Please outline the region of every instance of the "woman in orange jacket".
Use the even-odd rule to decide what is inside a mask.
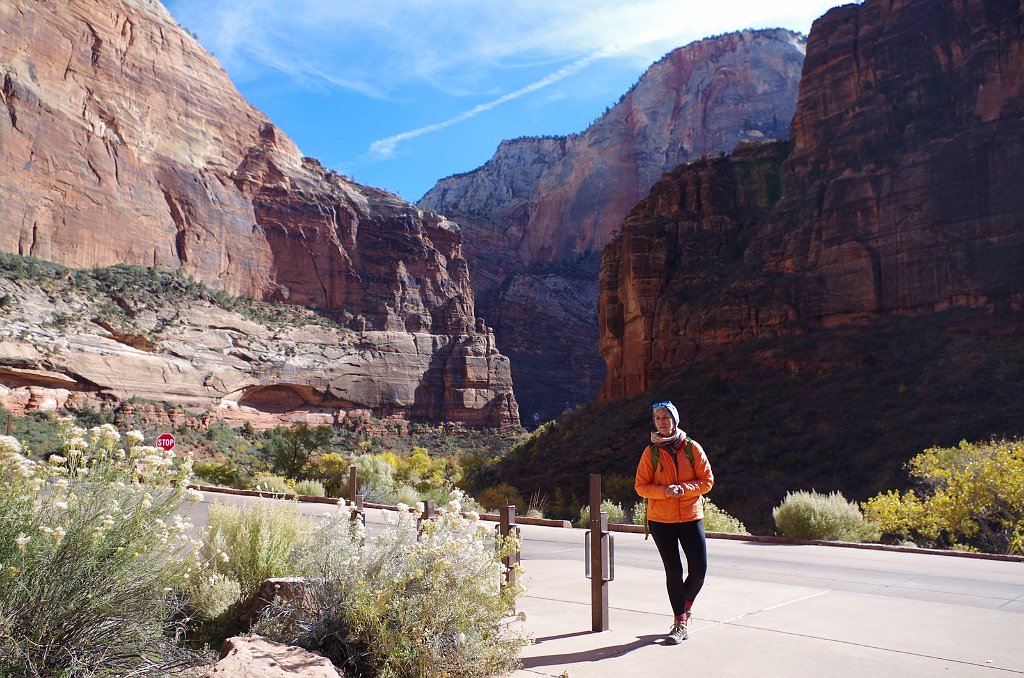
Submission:
[[[667,644],[677,644],[688,637],[687,626],[693,602],[703,586],[707,568],[707,554],[701,497],[713,488],[714,478],[707,456],[699,444],[687,438],[686,433],[679,428],[679,413],[669,400],[653,404],[653,418],[656,431],[651,434],[651,445],[644,450],[637,468],[635,482],[636,493],[647,499],[647,517],[649,530],[657,546],[665,569],[668,594],[674,617],[673,624],[666,639]],[[680,556],[680,546],[686,559],[686,578]]]

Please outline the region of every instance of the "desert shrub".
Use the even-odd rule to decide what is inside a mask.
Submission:
[[[225,487],[241,488],[244,482],[242,473],[233,465],[214,462],[198,463],[193,465],[193,475],[197,480],[210,485]]]
[[[253,489],[262,492],[278,494],[295,494],[294,483],[283,477],[278,475],[266,473],[257,473],[253,479]]]
[[[749,534],[743,523],[720,508],[705,498],[704,501],[704,524],[707,531],[714,532],[736,534]]]
[[[961,442],[957,448],[931,448],[912,458],[906,467],[920,485],[920,489],[902,494],[892,491],[881,493],[864,504],[866,516],[879,522],[882,531],[934,546],[953,548],[974,547],[987,552],[1024,554],[1024,440],[995,440],[987,443]]]
[[[328,452],[312,458],[307,465],[307,474],[310,478],[318,480],[323,484],[328,496],[335,497],[347,496],[351,462],[338,452]]]
[[[833,492],[825,496],[815,492],[799,491],[788,493],[780,505],[772,510],[777,530],[781,535],[793,538],[840,541],[877,541],[879,536],[877,523],[865,520],[857,504],[846,500],[840,492]]]
[[[241,599],[241,588],[239,582],[228,576],[215,572],[201,576],[195,576],[191,578],[187,589],[189,609],[196,618],[204,621],[217,619],[223,615]]]
[[[323,484],[316,480],[304,480],[296,483],[294,487],[294,492],[298,495],[314,497],[326,497],[326,491]]]
[[[394,487],[394,469],[389,463],[377,455],[358,455],[353,458],[352,462],[356,467],[358,491],[368,502],[380,502],[393,493]]]
[[[154,447],[142,446],[143,435],[136,430],[123,435],[110,424],[84,430],[69,417],[56,420],[61,454],[52,454],[44,464],[29,459],[17,438],[0,435],[0,564],[0,676],[166,675],[169,670],[194,660],[172,640],[180,630],[179,597],[173,592],[182,585],[191,566],[191,541],[186,535],[190,526],[177,512],[183,501],[199,499],[197,491],[184,489],[190,472],[190,463],[175,463],[172,456]]]
[[[422,492],[432,489],[441,488],[452,488],[461,478],[458,466],[454,459],[448,457],[432,458],[425,447],[414,446],[410,455],[399,455],[392,453],[385,453],[381,456],[391,464],[395,470],[395,482],[399,484],[407,484]]]
[[[300,513],[297,502],[260,502],[248,507],[241,507],[214,503],[210,506],[208,523],[201,536],[200,555],[207,568],[201,576],[217,574],[237,582],[243,599],[253,595],[266,578],[290,575],[288,560],[291,550],[303,540],[312,529],[312,522]]]
[[[635,504],[634,504],[630,512],[631,523],[637,525],[644,525],[646,520],[646,501],[641,501]]]
[[[518,545],[514,540],[498,540],[492,527],[462,518],[459,492],[439,508],[434,520],[424,523],[418,540],[416,534],[417,513],[400,512],[381,533],[359,546],[366,536],[360,523],[351,521],[346,511],[320,526],[303,548],[295,551],[294,570],[308,579],[308,595],[296,601],[278,601],[274,616],[260,624],[259,631],[279,640],[323,652],[348,675],[418,678],[422,676],[448,676],[452,678],[479,678],[507,673],[517,667],[519,650],[528,642],[520,627],[510,625],[508,615],[522,587],[500,588],[501,558]]]
[[[626,522],[625,518],[626,514],[622,506],[609,499],[604,499],[600,506],[600,511],[607,514],[609,524],[622,524]],[[580,515],[576,523],[577,527],[588,527],[590,519],[590,505],[580,508]]]
[[[499,508],[510,505],[515,505],[518,510],[527,505],[522,496],[516,488],[506,483],[500,484],[486,488],[477,494],[476,500],[490,512],[496,512]]]
[[[388,499],[388,503],[393,504],[400,504],[413,505],[420,501],[420,493],[414,487],[407,485],[402,485],[395,488]]]

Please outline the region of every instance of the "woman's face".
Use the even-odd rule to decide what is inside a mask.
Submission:
[[[661,436],[667,436],[671,435],[675,427],[673,419],[667,409],[660,408],[654,412],[654,421],[656,429]]]

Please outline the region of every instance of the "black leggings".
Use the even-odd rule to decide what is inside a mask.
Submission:
[[[673,612],[677,616],[686,611],[686,601],[693,602],[703,586],[707,568],[707,552],[704,526],[702,520],[677,523],[668,523],[648,522],[649,530],[656,544],[664,565],[668,593]],[[686,558],[687,577],[683,578],[683,569],[678,546],[681,546]]]

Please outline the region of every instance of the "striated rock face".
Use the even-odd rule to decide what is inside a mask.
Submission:
[[[326,424],[390,417],[419,421],[462,421],[495,427],[518,419],[507,358],[498,353],[492,335],[482,332],[453,337],[425,332],[353,330],[331,324],[307,309],[295,308],[289,318],[255,320],[200,298],[140,304],[127,295],[108,298],[69,283],[68,275],[40,283],[0,279],[0,404],[17,413],[117,402],[133,397],[180,404],[235,424],[249,422],[261,428],[293,423]],[[104,319],[114,305],[127,309],[124,317]]]
[[[786,30],[738,32],[698,42],[674,51],[652,66],[624,98],[583,133],[568,137],[520,139],[502,142],[492,159],[476,171],[443,179],[417,203],[421,207],[447,216],[461,225],[480,315],[488,319],[511,361],[526,420],[553,418],[567,405],[592,399],[605,372],[597,352],[596,310],[599,253],[621,226],[624,217],[662,173],[688,160],[731,150],[740,141],[785,138],[794,108],[803,56],[803,37]]]
[[[392,194],[355,184],[302,156],[291,140],[242,98],[218,64],[154,0],[68,0],[60,3],[12,0],[0,6],[0,250],[83,268],[125,263],[181,271],[228,293],[315,307],[349,320],[368,354],[394,354],[396,360],[353,361],[345,370],[344,399],[367,409],[396,408],[411,415],[498,426],[519,421],[506,361],[491,347],[484,350],[486,367],[450,370],[449,361],[475,358],[472,346],[492,343],[477,318],[459,227],[439,216],[425,213]],[[138,384],[143,391],[160,391],[159,383]]]
[[[792,307],[764,309],[759,302],[773,293],[772,280],[764,278],[743,279],[745,243],[758,232],[781,193],[783,176],[781,165],[789,144],[777,143],[747,146],[726,157],[687,164],[662,177],[626,219],[623,233],[607,246],[601,266],[599,310],[602,354],[609,370],[600,394],[602,400],[638,395],[698,359],[709,346],[727,345],[769,334],[794,317]]]
[[[1024,302],[1024,196],[1018,184],[1024,161],[1024,7],[1017,0],[945,2],[922,0],[895,2],[868,1],[831,10],[812,27],[789,150],[780,145],[734,154],[730,158],[684,166],[661,180],[626,221],[625,232],[606,249],[601,278],[601,349],[609,367],[601,398],[636,395],[719,349],[753,339],[859,323],[870,329],[873,320],[898,315],[924,315],[958,307],[980,309],[1006,332],[1005,322],[1018,323]],[[980,325],[971,330],[983,338],[988,330]]]

